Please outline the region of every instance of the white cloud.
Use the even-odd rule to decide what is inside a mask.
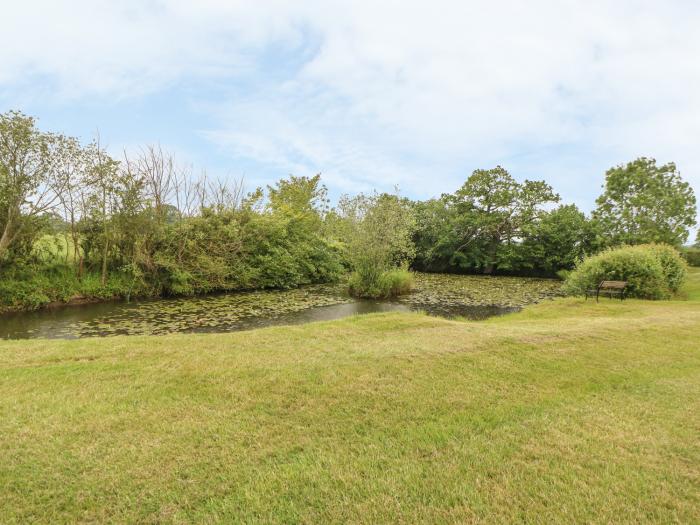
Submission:
[[[415,194],[428,195],[455,188],[471,169],[501,162],[513,171],[536,175],[538,167],[570,199],[589,203],[609,162],[622,162],[638,155],[656,156],[660,161],[676,160],[685,177],[700,191],[700,59],[700,4],[693,1],[545,1],[459,2],[364,1],[242,2],[223,1],[20,2],[4,8],[5,30],[0,33],[0,89],[23,86],[28,94],[41,88],[30,84],[37,79],[53,87],[64,100],[85,97],[141,97],[191,79],[221,79],[230,85],[230,94],[201,102],[208,108],[204,134],[233,155],[251,158],[287,172],[324,172],[329,183],[350,190],[374,185],[385,189],[397,183]],[[287,63],[302,51],[306,54],[298,63]]]

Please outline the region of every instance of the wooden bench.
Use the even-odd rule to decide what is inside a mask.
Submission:
[[[587,301],[588,296],[595,296],[597,303],[601,293],[606,294],[612,299],[614,295],[620,296],[620,300],[624,300],[625,292],[627,285],[627,281],[601,281],[601,282],[596,289],[585,291],[585,297]]]

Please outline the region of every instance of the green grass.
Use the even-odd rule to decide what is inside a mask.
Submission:
[[[19,341],[0,344],[0,522],[198,522],[353,523],[576,522],[700,522],[700,301],[589,301],[563,299],[528,308],[522,313],[479,323],[450,321],[413,314],[380,314],[322,323],[227,334],[113,338],[70,341]],[[700,299],[700,273],[696,270],[684,292],[687,298]]]
[[[686,281],[682,289],[681,288],[680,298],[695,301],[700,301],[700,267],[690,267]]]
[[[67,264],[71,264],[75,263],[75,253],[73,239],[67,234],[44,234],[37,239],[33,245],[33,254],[46,264],[54,264],[62,262]]]

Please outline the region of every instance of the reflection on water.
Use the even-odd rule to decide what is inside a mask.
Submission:
[[[97,336],[165,334],[179,332],[224,332],[271,326],[337,319],[353,315],[378,312],[398,312],[420,311],[445,317],[461,317],[478,320],[519,310],[520,306],[559,294],[559,283],[551,280],[432,275],[418,274],[416,292],[393,301],[377,301],[355,300],[347,296],[342,285],[315,285],[287,291],[269,291],[217,294],[199,297],[147,300],[132,303],[116,302],[64,307],[0,316],[0,338],[73,338]]]

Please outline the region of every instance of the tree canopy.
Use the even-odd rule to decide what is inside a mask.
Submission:
[[[688,239],[688,229],[695,225],[696,217],[696,200],[692,187],[682,179],[673,162],[658,166],[655,159],[642,157],[624,165],[613,167],[606,172],[603,194],[596,201],[597,207],[592,216],[599,222],[602,233],[608,237],[610,243],[616,245],[626,244],[665,243],[679,247]]]
[[[418,255],[420,262],[428,269],[447,269],[454,267],[469,271],[492,273],[499,267],[503,267],[506,259],[504,252],[509,250],[511,246],[522,241],[527,232],[546,215],[545,206],[559,201],[559,197],[545,181],[527,181],[519,183],[504,168],[499,166],[489,170],[476,170],[454,194],[445,194],[439,199],[416,205],[420,225],[418,232],[417,245],[424,251]]]
[[[18,111],[11,111],[0,115],[0,260],[4,259],[12,243],[42,214],[51,210],[57,202],[58,197],[65,182],[60,166],[65,159],[65,153],[67,142],[62,136],[40,131],[36,128],[34,119]]]

